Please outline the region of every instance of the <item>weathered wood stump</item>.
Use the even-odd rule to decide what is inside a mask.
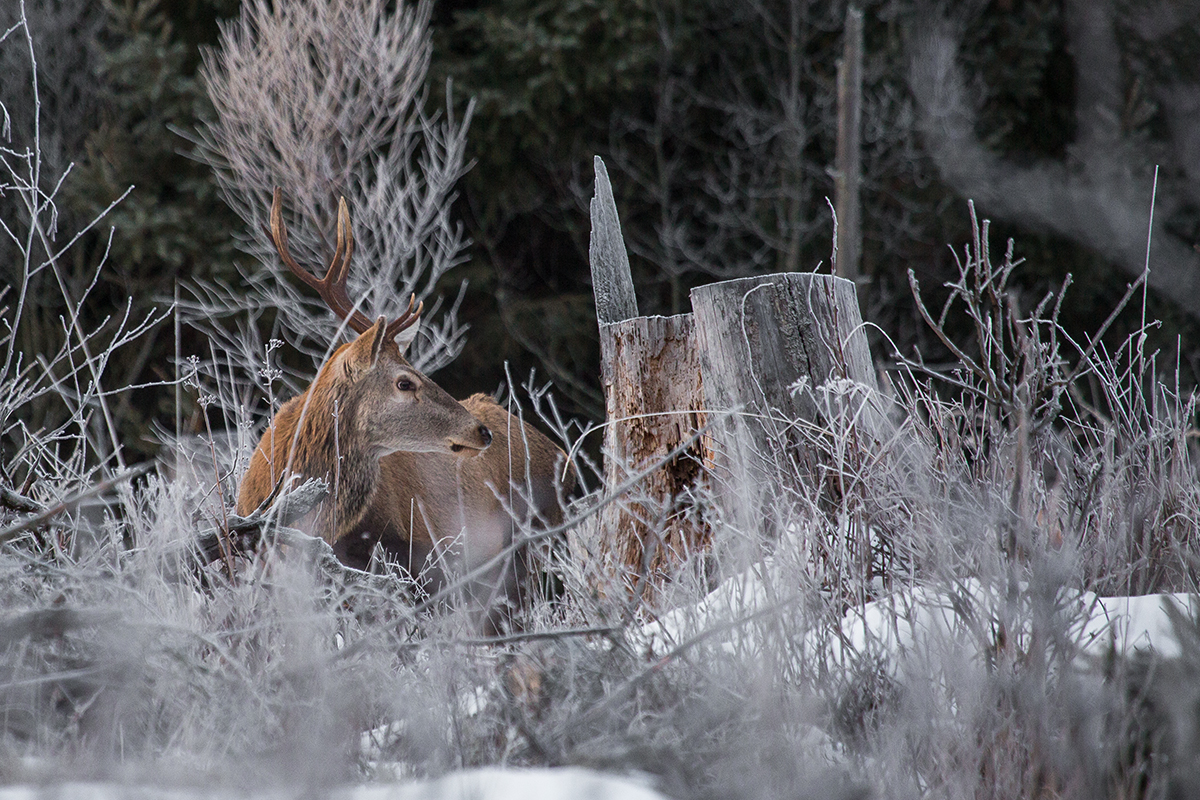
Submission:
[[[602,160],[595,158],[596,190],[591,209],[593,226],[590,253],[600,335],[602,378],[605,392],[607,425],[603,437],[605,486],[621,495],[602,510],[597,527],[598,535],[573,545],[576,554],[593,562],[599,584],[623,584],[627,590],[645,596],[668,579],[687,554],[706,548],[710,537],[705,523],[693,510],[693,498],[704,482],[705,443],[698,433],[704,428],[702,376],[693,340],[691,315],[638,317],[629,265],[609,181]]]
[[[857,411],[867,432],[877,429],[877,412],[870,402],[876,382],[853,283],[845,279],[809,273],[786,273],[732,280],[700,287],[691,292],[702,378],[713,441],[713,482],[728,520],[747,530],[770,528],[770,506],[789,490],[788,482],[813,473],[812,435],[800,426],[819,426],[830,408],[818,408],[817,399],[832,380],[847,379],[865,390],[824,395],[825,402],[867,404]]]
[[[710,540],[709,528],[696,509],[696,494],[705,484],[706,439],[699,434],[705,427],[700,367],[693,339],[691,314],[668,317],[642,317],[601,325],[604,359],[602,368],[608,424],[604,434],[605,481],[610,490],[623,486],[624,498],[606,507],[600,517],[600,529],[609,533],[602,548],[622,573],[628,587],[641,593],[662,585],[689,554],[706,550]]]
[[[602,324],[618,322],[638,316],[636,300],[627,252],[624,244],[619,218],[606,168],[599,156],[594,156],[595,193],[590,205],[592,228],[589,244],[589,256],[598,321]]]
[[[670,579],[688,555],[706,550],[712,542],[711,520],[701,512],[706,498],[716,495],[725,523],[771,535],[781,495],[805,492],[802,482],[819,471],[819,456],[812,443],[831,414],[854,414],[853,435],[873,435],[878,429],[878,412],[873,405],[875,378],[853,282],[827,275],[788,273],[726,281],[692,290],[693,316],[638,317],[628,261],[607,172],[597,156],[590,254],[598,317],[607,420],[603,446],[606,489],[613,497],[590,530],[575,532],[571,551],[591,573],[594,588],[607,594],[615,584],[641,597]]]

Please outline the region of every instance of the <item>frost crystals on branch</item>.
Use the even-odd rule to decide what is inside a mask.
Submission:
[[[203,286],[187,306],[188,316],[207,329],[202,320],[277,309],[276,325],[317,358],[337,334],[337,323],[307,291],[277,276],[275,253],[266,231],[272,189],[279,185],[291,201],[291,247],[299,260],[326,263],[333,251],[335,207],[340,195],[345,197],[355,217],[356,259],[372,268],[352,277],[350,291],[369,317],[398,314],[396,304],[414,294],[426,303],[426,319],[434,318],[440,302],[432,297],[438,279],[462,260],[463,236],[448,214],[455,183],[463,173],[464,145],[472,105],[462,120],[455,118],[450,100],[444,114],[425,112],[422,94],[430,58],[429,3],[393,6],[383,0],[356,2],[267,3],[260,0],[244,4],[241,17],[223,26],[218,47],[206,54],[202,74],[218,117],[194,135],[195,156],[214,167],[226,202],[246,223],[245,249],[270,267],[246,274],[244,287]],[[463,344],[453,305],[437,322],[425,325],[414,347],[414,365],[425,371],[437,370],[455,357]],[[248,365],[257,365],[262,348],[229,342]]]
[[[7,75],[28,84],[4,86],[8,93],[0,101],[0,283],[0,349],[0,506],[23,512],[56,507],[88,490],[105,473],[124,472],[126,466],[110,401],[117,392],[106,372],[115,351],[137,341],[166,315],[154,311],[139,319],[134,316],[131,301],[100,320],[89,319],[85,310],[108,255],[113,233],[98,236],[102,246],[97,263],[72,251],[134,187],[127,188],[100,213],[73,232],[60,231],[59,193],[70,177],[73,164],[56,165],[63,155],[49,140],[56,138],[58,103],[44,103],[38,77],[58,73],[42,69],[24,2],[14,15],[0,14],[0,41],[0,68],[8,67]],[[59,309],[53,317],[44,313],[46,306]]]

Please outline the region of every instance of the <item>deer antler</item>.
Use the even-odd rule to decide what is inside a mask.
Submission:
[[[270,236],[282,260],[289,270],[306,284],[317,291],[326,303],[351,329],[360,334],[371,328],[373,323],[364,313],[355,309],[346,289],[346,281],[354,248],[354,241],[347,204],[344,197],[339,198],[336,244],[335,253],[324,278],[320,280],[311,272],[299,266],[289,253],[286,228],[282,216],[281,190],[277,186],[274,191],[270,217]],[[423,301],[414,310],[415,294],[410,296],[410,301],[405,312],[387,325],[386,334],[389,339],[416,323],[423,309]]]

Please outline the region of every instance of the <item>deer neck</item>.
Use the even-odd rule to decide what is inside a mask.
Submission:
[[[335,387],[314,386],[299,400],[300,428],[291,471],[308,477],[324,479],[329,486],[330,496],[321,506],[317,514],[314,533],[332,543],[350,530],[362,519],[378,485],[380,472],[379,457],[368,442],[364,441],[356,421],[359,406],[352,394]]]

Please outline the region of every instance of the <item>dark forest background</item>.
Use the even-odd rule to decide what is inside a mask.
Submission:
[[[596,330],[587,259],[593,154],[603,156],[613,181],[643,315],[687,312],[689,288],[718,279],[785,270],[829,270],[838,66],[847,4],[812,0],[443,0],[433,6],[429,108],[444,107],[448,83],[455,108],[476,100],[467,140],[473,165],[460,184],[454,212],[470,238],[469,260],[445,276],[447,294],[470,281],[458,316],[471,327],[465,349],[436,379],[456,396],[494,389],[510,375],[553,381],[566,412],[597,420],[603,415]],[[920,321],[909,290],[909,269],[936,307],[970,233],[967,199],[993,221],[994,249],[1011,236],[1025,262],[1014,279],[1026,309],[1074,275],[1061,321],[1077,339],[1099,327],[1143,266],[1156,165],[1158,170],[1147,316],[1163,321],[1156,334],[1164,367],[1182,363],[1185,381],[1199,366],[1200,238],[1200,3],[1181,0],[972,0],[941,5],[927,0],[865,0],[861,301],[879,361],[918,345],[927,361],[937,362],[940,345]],[[169,301],[178,281],[237,281],[239,221],[223,204],[208,167],[190,159],[186,133],[214,114],[197,77],[203,48],[216,44],[220,22],[239,13],[236,0],[26,0],[38,41],[43,128],[51,164],[76,163],[59,212],[88,220],[131,185],[137,187],[106,221],[118,229],[90,311],[98,321],[133,298],[134,310]],[[151,423],[174,416],[174,388],[152,386],[126,392],[117,403],[132,449],[153,452]],[[139,352],[122,353],[114,386],[172,380],[176,331],[162,323]],[[60,294],[45,292],[45,306],[28,315],[19,339],[28,354],[58,325]],[[73,254],[81,281],[108,245],[108,231],[97,231]],[[13,64],[0,64],[6,94],[27,84]],[[1140,319],[1140,303],[1110,330],[1115,342]],[[204,350],[198,334],[183,331],[182,353]]]

